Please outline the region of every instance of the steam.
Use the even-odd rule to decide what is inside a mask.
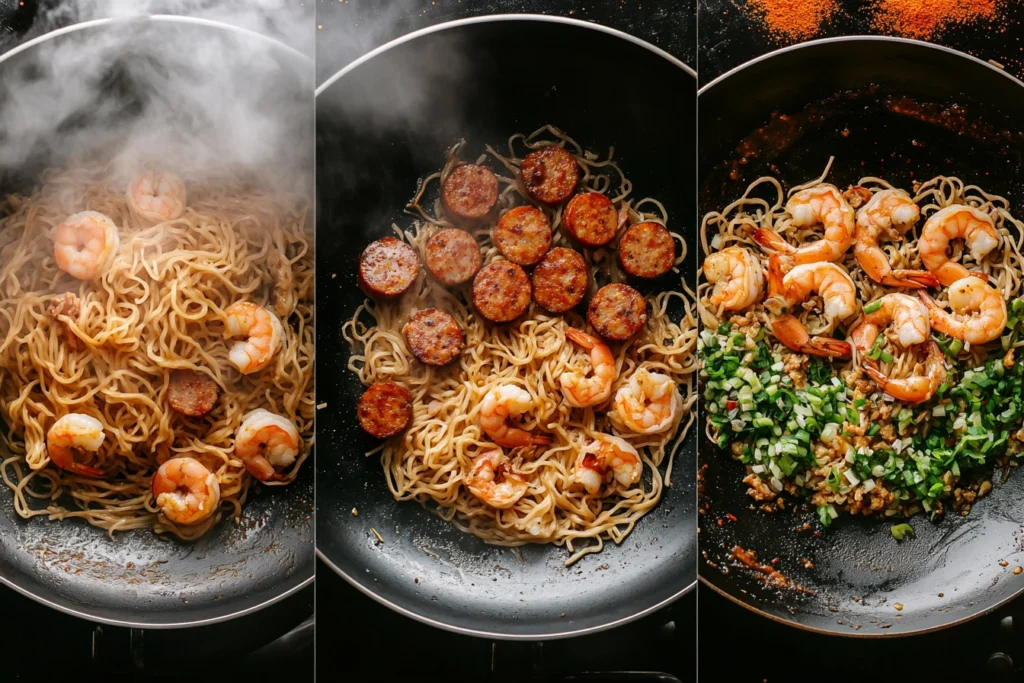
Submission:
[[[227,23],[308,48],[301,51],[311,55],[313,19],[284,11],[285,0],[79,0],[39,16],[34,25],[60,26],[98,18],[115,18],[119,21],[51,37],[0,62],[0,171],[34,179],[42,168],[98,151],[113,158],[125,175],[147,165],[157,165],[194,180],[238,166],[277,182],[282,178],[296,179],[304,187],[310,187],[313,161],[313,62],[271,40],[218,26],[150,18],[143,15],[175,13]]]

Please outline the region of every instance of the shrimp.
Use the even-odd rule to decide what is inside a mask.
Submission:
[[[901,237],[917,222],[920,215],[919,208],[905,191],[894,189],[877,191],[857,213],[854,252],[857,261],[871,279],[886,286],[912,288],[937,286],[939,280],[932,274],[925,271],[892,268],[884,251],[879,245],[879,239],[886,233],[892,240]]]
[[[535,407],[535,403],[531,395],[524,389],[516,385],[507,384],[497,386],[486,394],[482,401],[479,418],[481,427],[491,440],[504,448],[513,448],[537,444],[547,444],[551,442],[550,436],[534,435],[527,431],[511,425],[509,421],[517,418],[525,412]]]
[[[175,523],[185,525],[197,524],[211,516],[219,505],[221,493],[218,478],[199,461],[190,457],[175,457],[163,463],[158,469],[153,478],[152,489],[156,503],[165,517]]]
[[[158,174],[153,172],[146,172],[130,182],[126,193],[129,206],[132,211],[147,220],[158,223],[177,219],[184,213],[186,206],[186,192],[183,180],[173,173]]]
[[[928,357],[924,364],[925,368],[925,374],[915,374],[909,377],[901,379],[889,379],[879,368],[876,361],[865,359],[863,365],[865,370],[885,393],[899,400],[914,403],[919,403],[929,400],[946,379],[946,370],[943,354],[934,340],[927,343],[928,351]]]
[[[229,359],[242,374],[250,374],[266,367],[283,343],[284,330],[280,321],[274,313],[251,302],[236,302],[225,309],[225,338],[248,337],[246,341],[235,342],[230,351]]]
[[[857,311],[856,288],[846,271],[833,263],[821,262],[798,265],[783,276],[780,256],[772,254],[769,264],[769,285],[771,296],[770,305],[780,311],[770,322],[772,332],[781,343],[794,350],[805,354],[828,357],[849,357],[852,351],[848,342],[828,337],[812,336],[801,321],[789,312],[816,292],[823,298],[825,316],[832,322],[850,317]]]
[[[512,507],[527,491],[528,483],[523,475],[512,470],[509,458],[499,449],[484,452],[475,457],[472,470],[466,481],[467,487],[473,495],[494,508],[505,509]]]
[[[958,280],[973,275],[965,267],[947,256],[947,249],[951,240],[963,238],[976,262],[980,263],[988,254],[1000,244],[1001,240],[992,220],[986,213],[967,205],[952,205],[936,212],[929,217],[922,229],[918,245],[919,252],[924,266],[935,275],[941,284],[948,287]],[[987,279],[986,275],[974,273],[976,277]]]
[[[1008,319],[1006,303],[1001,293],[988,285],[986,281],[974,276],[968,276],[953,283],[947,290],[951,313],[938,306],[937,302],[924,292],[917,293],[929,308],[930,322],[933,329],[971,344],[983,344],[1001,337]]]
[[[754,232],[753,239],[766,248],[792,257],[798,265],[824,261],[840,260],[854,242],[855,214],[853,209],[835,186],[828,184],[821,184],[798,192],[788,199],[785,209],[791,216],[792,225],[798,227],[824,225],[824,238],[797,248],[786,242],[782,236],[770,229],[760,228]]]
[[[244,415],[235,437],[235,454],[242,460],[250,474],[262,481],[268,481],[279,478],[278,470],[284,469],[292,465],[300,449],[301,438],[297,429],[288,419],[262,408],[258,408]]]
[[[706,256],[703,266],[703,271],[709,282],[715,285],[709,301],[727,310],[741,310],[759,301],[764,293],[764,279],[759,259],[750,251],[741,247],[730,247]]]
[[[119,237],[117,227],[111,219],[103,214],[93,211],[83,211],[66,218],[56,229],[53,236],[54,250],[54,258],[59,269],[81,280],[91,280],[103,275],[113,260],[119,248]]]
[[[78,413],[69,413],[56,421],[48,430],[46,442],[49,457],[55,465],[64,470],[78,475],[96,478],[103,476],[103,470],[75,462],[74,457],[76,451],[97,452],[105,439],[102,423],[94,417]]]
[[[596,495],[606,481],[610,483],[613,480],[626,487],[638,482],[642,473],[642,465],[638,451],[622,438],[604,434],[595,434],[595,439],[580,451],[575,467],[574,476],[575,481],[581,484],[589,494]]]
[[[644,368],[638,368],[628,382],[619,388],[614,397],[614,412],[611,416],[632,432],[643,434],[651,434],[663,432],[674,422],[682,404],[682,399],[677,386],[669,376],[661,373],[651,372]]]
[[[574,328],[568,328],[565,336],[575,343],[590,351],[590,357],[593,373],[589,378],[582,372],[566,372],[559,377],[563,395],[568,403],[575,407],[593,406],[602,402],[611,395],[612,385],[617,375],[615,359],[608,346],[598,339]]]

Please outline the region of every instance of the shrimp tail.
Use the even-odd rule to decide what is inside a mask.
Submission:
[[[785,288],[783,282],[787,266],[787,260],[777,252],[772,252],[769,257],[768,278],[768,296],[763,303],[772,315],[783,315],[789,312],[789,304],[785,297]]]
[[[543,435],[531,435],[531,443],[535,445],[546,445],[551,444],[552,440],[549,436]]]
[[[602,343],[602,342],[594,337],[574,328],[569,327],[565,332],[565,336],[573,342],[586,350],[590,350]]]
[[[845,341],[827,337],[817,336],[810,336],[803,324],[796,317],[786,314],[771,321],[772,332],[778,340],[791,349],[805,354],[823,357],[849,358],[852,354],[851,345]]]
[[[890,275],[881,277],[881,284],[888,286],[915,289],[921,289],[931,287],[936,287],[940,284],[938,278],[933,274],[927,271],[897,269],[892,271]]]
[[[791,245],[782,238],[779,234],[772,230],[767,228],[757,228],[753,234],[753,238],[761,247],[772,252],[779,252],[792,255],[796,253],[796,248]]]
[[[61,467],[64,469],[78,475],[94,478],[100,478],[104,475],[103,471],[97,468],[75,462],[72,462]]]
[[[882,373],[876,361],[866,359],[862,362],[862,366],[867,373],[885,393],[899,400],[910,403],[920,403],[931,399],[937,389],[946,379],[946,371],[943,355],[937,344],[933,341],[928,341],[928,348],[929,357],[925,364],[927,369],[927,375],[910,377],[900,380],[892,380]]]

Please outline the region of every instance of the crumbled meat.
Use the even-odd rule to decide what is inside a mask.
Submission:
[[[747,494],[759,502],[774,500],[778,496],[775,492],[771,490],[767,484],[757,475],[753,473],[749,473],[742,481],[751,487],[748,489]]]
[[[47,308],[47,313],[61,325],[62,335],[67,345],[73,350],[79,350],[84,347],[84,343],[75,335],[70,326],[70,322],[77,319],[81,311],[81,301],[77,295],[69,292],[53,296]]]
[[[809,356],[802,354],[790,354],[785,357],[783,370],[792,380],[796,388],[802,388],[807,384],[806,373],[809,363]]]

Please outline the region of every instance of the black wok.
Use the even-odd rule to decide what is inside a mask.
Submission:
[[[702,212],[723,207],[759,175],[774,173],[790,186],[819,176],[831,155],[836,157],[829,180],[842,188],[865,175],[882,176],[900,188],[939,174],[953,175],[1008,198],[1014,211],[1021,212],[1024,190],[1020,170],[1024,140],[1019,131],[1024,109],[1023,84],[984,62],[939,46],[899,39],[858,37],[816,41],[776,52],[728,73],[700,90],[700,203]],[[742,479],[743,467],[701,437],[700,542],[705,559],[698,571],[706,586],[767,617],[812,630],[864,637],[909,634],[951,626],[990,611],[1024,590],[1024,577],[1012,573],[1024,560],[1022,537],[1024,478],[1013,475],[984,498],[964,517],[952,512],[933,524],[923,516],[911,520],[917,535],[898,544],[890,534],[891,520],[842,517],[822,530],[812,511],[765,514],[754,510]],[[814,594],[768,588],[761,576],[730,561],[729,554],[735,545],[755,552],[762,563],[778,558],[777,570]],[[802,523],[811,522],[811,531],[796,533]]]
[[[358,256],[367,243],[389,233],[392,220],[407,227],[413,218],[402,211],[421,179],[441,167],[446,149],[463,137],[473,157],[488,143],[500,147],[513,132],[528,132],[548,122],[560,127],[590,149],[606,151],[610,144],[640,196],[656,196],[667,204],[671,226],[693,239],[695,77],[682,63],[631,37],[595,25],[547,17],[509,15],[454,22],[415,33],[372,52],[322,85],[317,98],[318,313],[332,325],[319,327],[317,364],[319,413],[318,443],[331,457],[321,459],[317,480],[319,523],[317,547],[322,558],[352,584],[395,610],[439,627],[496,638],[556,638],[608,627],[640,616],[680,596],[695,583],[695,438],[677,456],[672,485],[659,505],[641,521],[620,548],[612,545],[566,569],[566,549],[542,546],[522,547],[522,562],[512,551],[492,547],[458,530],[418,504],[395,502],[387,489],[379,460],[361,455],[375,444],[358,426],[355,407],[363,388],[346,366],[350,351],[340,328],[364,298],[356,283]],[[376,529],[385,540],[379,544],[370,529]]]
[[[220,621],[251,612],[287,596],[313,580],[314,565],[312,513],[313,463],[309,460],[297,481],[288,487],[253,487],[239,525],[227,519],[198,541],[185,542],[159,537],[150,531],[119,533],[112,539],[103,531],[76,520],[50,522],[41,516],[25,521],[14,512],[10,491],[0,488],[0,581],[44,604],[91,620],[125,626],[163,628],[200,625]],[[278,116],[290,149],[282,163],[308,169],[312,167],[312,63],[300,54],[259,35],[214,22],[171,17],[151,17],[123,21],[99,21],[80,24],[45,35],[7,53],[0,60],[0,103],[11,104],[23,95],[45,107],[45,95],[94,83],[96,94],[56,122],[56,128],[31,146],[22,148],[9,138],[11,118],[0,117],[0,187],[26,190],[38,183],[41,168],[62,161],[73,141],[87,140],[91,132],[108,143],[111,129],[125,135],[133,121],[160,106],[184,127],[231,125],[231,121],[197,117],[195,111],[175,111],[177,99],[149,89],[149,84],[132,76],[141,72],[123,59],[151,59],[150,46],[159,45],[188,60],[186,45],[222,46],[224,54],[245,55],[244,59],[195,64],[194,76],[223,68],[256,99],[266,93],[266,117]],[[259,61],[262,80],[252,79],[247,65]],[[89,59],[66,59],[80,49]],[[100,43],[106,46],[100,54],[91,49]],[[59,74],[68,80],[52,84]],[[185,147],[184,154],[202,153]]]

